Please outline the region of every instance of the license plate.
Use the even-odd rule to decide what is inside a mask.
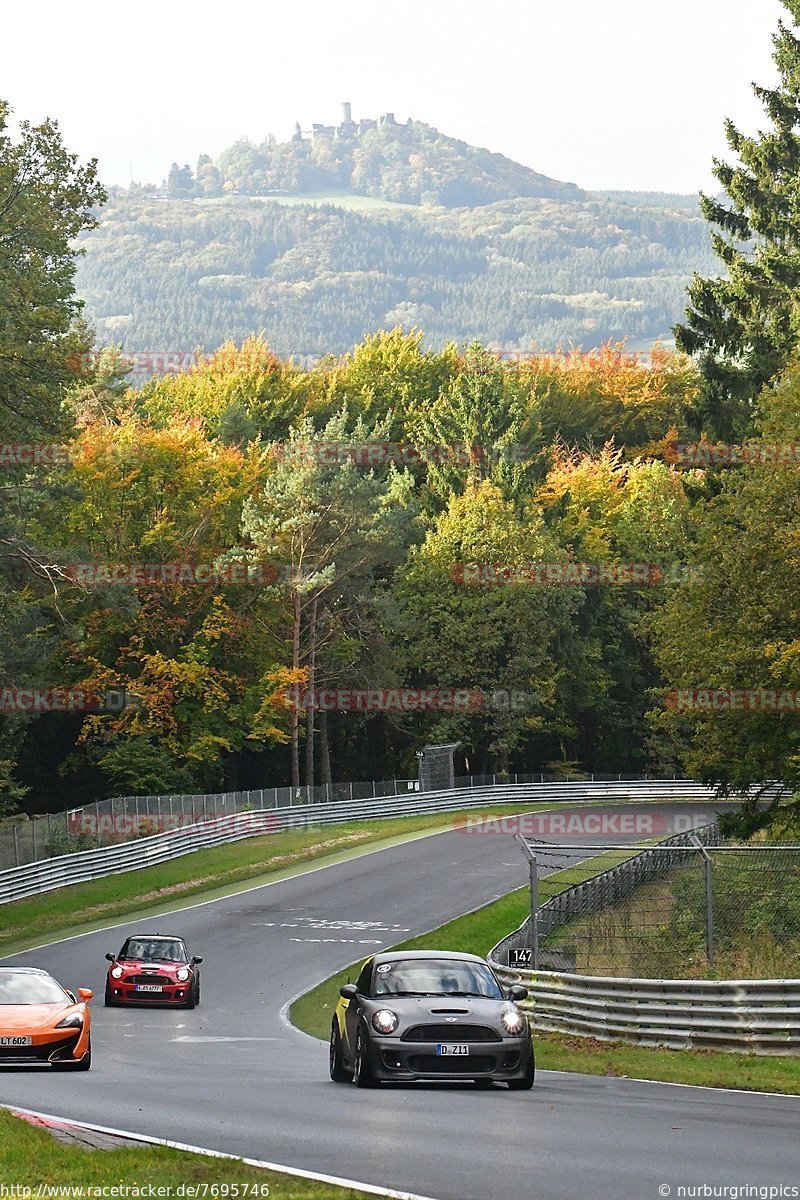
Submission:
[[[29,1036],[18,1036],[14,1037],[4,1036],[0,1038],[0,1046],[5,1047],[13,1047],[32,1046],[32,1038]]]
[[[439,1043],[436,1048],[436,1052],[438,1056],[460,1056],[469,1054],[469,1048],[468,1044],[454,1043]]]
[[[163,989],[161,985],[153,985],[147,984],[145,985],[137,985],[135,990],[138,992],[157,993],[162,993]]]

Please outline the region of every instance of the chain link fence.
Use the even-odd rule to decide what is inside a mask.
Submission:
[[[725,845],[714,826],[648,848],[597,848],[602,857],[594,863],[599,873],[539,906],[534,893],[531,918],[519,932],[517,947],[529,946],[531,966],[589,976],[662,979],[800,979],[800,843]],[[573,870],[586,856],[588,848],[525,840],[532,865],[532,884],[555,871]]]

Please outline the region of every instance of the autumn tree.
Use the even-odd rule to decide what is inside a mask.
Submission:
[[[436,518],[423,543],[411,552],[406,566],[397,574],[393,589],[396,606],[392,612],[394,639],[401,648],[403,673],[410,685],[426,688],[474,690],[482,699],[472,712],[433,712],[416,725],[418,741],[464,741],[473,773],[485,770],[491,760],[507,771],[512,755],[527,752],[535,739],[558,738],[559,693],[564,684],[565,664],[561,650],[581,598],[579,589],[534,586],[526,583],[470,584],[463,568],[487,564],[505,566],[564,560],[566,556],[545,526],[540,511],[531,504],[520,516],[515,505],[490,480],[469,483],[463,493],[451,496],[447,509]]]
[[[36,126],[23,120],[15,137],[9,131],[10,107],[0,101],[0,313],[0,443],[52,443],[69,433],[69,416],[63,402],[71,384],[85,371],[92,338],[79,319],[82,305],[74,291],[75,252],[72,243],[79,233],[97,224],[95,209],[104,199],[94,160],[84,166],[65,147],[57,124],[49,119]],[[0,676],[21,685],[42,674],[49,650],[59,637],[57,614],[51,608],[51,579],[25,529],[47,492],[44,474],[28,465],[5,462],[0,490]],[[27,717],[0,717],[0,805],[13,806],[24,792],[13,776],[13,763]]]
[[[743,798],[744,808],[738,826],[745,832],[769,821],[777,808],[797,809],[796,797],[800,789],[800,719],[791,698],[800,686],[800,538],[800,477],[796,463],[775,462],[775,443],[796,444],[800,437],[800,367],[793,365],[775,386],[764,390],[756,418],[756,438],[750,443],[752,462],[723,473],[709,498],[695,505],[691,523],[695,570],[670,596],[653,620],[655,654],[666,681],[659,704],[653,707],[652,722],[660,732],[687,739],[686,766],[693,776],[720,789],[720,793]],[[788,693],[789,705],[744,699],[731,706],[713,707],[708,693],[732,691],[746,693]],[[757,793],[746,794],[771,779],[783,785],[766,810],[757,810]],[[681,690],[690,698],[680,701]]]
[[[286,623],[291,635],[291,671],[305,673],[307,691],[313,695],[320,682],[346,678],[349,687],[371,667],[373,678],[387,669],[377,652],[378,628],[375,613],[380,576],[402,561],[413,512],[411,475],[393,468],[379,473],[348,459],[346,446],[384,439],[386,430],[350,422],[344,409],[319,430],[310,417],[300,422],[285,444],[275,447],[276,458],[258,497],[246,501],[241,528],[260,560],[274,563],[280,574],[275,588],[286,605]],[[314,704],[306,710],[306,785],[313,786],[316,779]],[[293,703],[291,721],[291,786],[299,787],[300,705]]]

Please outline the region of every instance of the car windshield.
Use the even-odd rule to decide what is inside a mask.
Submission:
[[[71,1002],[64,990],[51,977],[25,973],[0,972],[0,1005],[14,1005],[65,1004]]]
[[[374,995],[425,995],[476,996],[502,1000],[502,993],[490,969],[484,964],[467,961],[428,959],[416,960],[396,960],[378,964],[375,969]]]
[[[188,961],[185,947],[181,941],[168,939],[131,938],[126,941],[118,957],[124,960],[132,960],[148,962],[171,962],[184,963]]]

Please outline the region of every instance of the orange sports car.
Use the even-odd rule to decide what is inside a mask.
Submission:
[[[93,994],[90,989],[79,988],[77,997],[60,986],[46,971],[34,968],[9,966],[0,968],[0,1065],[50,1064],[56,1069],[89,1070],[91,1065],[91,1018],[88,1003]]]

